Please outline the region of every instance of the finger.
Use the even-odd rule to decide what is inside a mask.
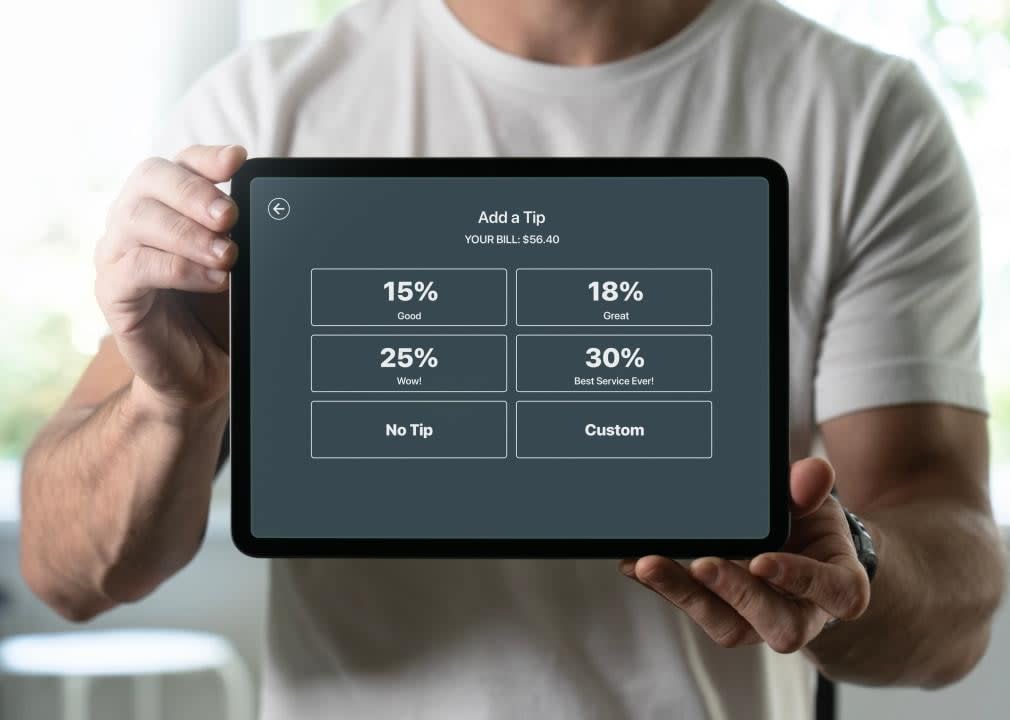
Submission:
[[[834,483],[834,469],[826,460],[819,458],[806,458],[792,464],[790,471],[790,490],[794,518],[801,518],[818,510],[830,493]]]
[[[104,273],[100,274],[98,292],[100,301],[104,304],[132,301],[153,289],[172,289],[190,292],[215,293],[227,289],[228,273],[220,269],[205,267],[181,256],[144,246],[136,246],[125,254]]]
[[[235,173],[247,158],[247,152],[245,148],[239,145],[216,146],[200,145],[193,145],[180,152],[176,157],[175,162],[182,166],[214,183],[221,183],[230,180]]]
[[[802,648],[819,633],[827,619],[816,606],[800,602],[784,596],[760,579],[733,563],[716,558],[702,558],[691,564],[691,575],[720,598],[750,624],[772,649],[781,653],[792,653]]]
[[[112,239],[111,246],[108,250],[110,260],[115,261],[136,245],[144,245],[182,256],[201,265],[228,270],[237,256],[237,246],[225,236],[212,232],[202,225],[168,207],[159,201],[151,198],[142,198],[135,204],[127,222],[114,224],[110,232]]]
[[[711,639],[723,647],[733,647],[758,642],[760,638],[747,622],[724,602],[703,587],[691,577],[687,570],[672,560],[658,556],[646,556],[634,563],[629,576],[655,592],[683,611],[706,632]]]
[[[845,620],[852,620],[861,616],[868,606],[870,599],[870,585],[864,570],[855,559],[842,556],[830,563],[820,562],[804,556],[786,553],[767,553],[755,557],[750,564],[751,573],[791,595],[814,603],[833,617]]]
[[[210,181],[180,165],[160,158],[152,158],[141,163],[128,184],[131,191],[124,199],[128,212],[133,212],[134,205],[146,197],[153,198],[182,214],[200,223],[212,231],[220,233],[229,231],[237,218],[237,209],[233,201]]]

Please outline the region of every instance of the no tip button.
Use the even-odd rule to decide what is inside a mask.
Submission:
[[[286,219],[290,213],[290,203],[284,198],[274,198],[267,204],[267,211],[270,217],[275,220],[281,221]]]

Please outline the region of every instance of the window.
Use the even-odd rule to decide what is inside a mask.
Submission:
[[[61,3],[59,23],[53,23],[50,3],[18,3],[0,25],[0,61],[8,69],[7,98],[17,98],[17,104],[7,103],[0,124],[5,143],[4,173],[0,174],[0,196],[11,210],[6,216],[0,277],[0,309],[4,334],[0,354],[0,517],[11,517],[16,500],[17,459],[44,418],[56,408],[94,350],[104,325],[93,299],[91,249],[102,228],[104,211],[128,164],[144,156],[150,138],[159,88],[146,81],[156,69],[152,3],[129,0],[112,0],[98,14],[116,16],[115,27],[132,31],[103,34],[102,42],[95,42],[97,11],[88,4]]]

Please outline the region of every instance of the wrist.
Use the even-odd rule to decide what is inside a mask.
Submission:
[[[94,527],[94,542],[101,560],[99,585],[104,595],[119,602],[135,599],[131,592],[146,593],[190,559],[198,547],[205,528],[215,467],[229,413],[227,396],[197,407],[180,407],[166,402],[141,380],[134,378],[111,408],[119,420],[110,424],[111,436],[118,450],[106,473],[102,496],[95,495],[98,507],[92,516],[105,518]]]
[[[125,414],[131,421],[144,423],[151,422],[181,430],[209,430],[224,427],[229,415],[228,394],[197,405],[185,405],[173,402],[151,387],[139,377],[134,376],[127,390],[124,405]]]

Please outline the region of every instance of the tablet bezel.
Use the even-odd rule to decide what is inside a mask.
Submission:
[[[258,158],[248,160],[232,179],[231,193],[241,211],[231,237],[239,246],[238,260],[230,275],[231,419],[230,423],[232,528],[233,541],[242,552],[253,557],[424,557],[623,558],[655,554],[679,558],[703,556],[746,557],[780,549],[789,535],[789,476],[788,185],[786,173],[778,163],[766,158]],[[250,425],[250,292],[249,197],[252,180],[263,177],[369,177],[384,177],[763,177],[769,185],[769,241],[770,335],[769,354],[770,382],[769,425],[771,446],[769,532],[764,538],[616,539],[465,539],[283,538],[254,536],[251,526]]]

